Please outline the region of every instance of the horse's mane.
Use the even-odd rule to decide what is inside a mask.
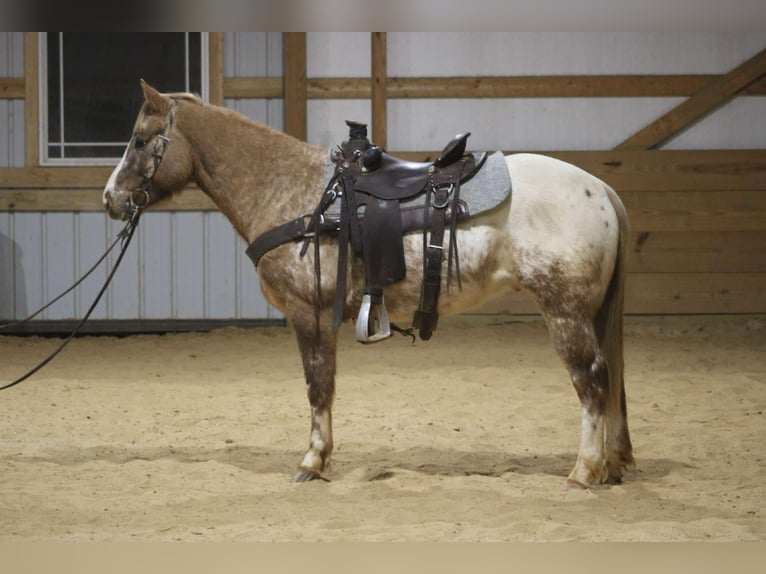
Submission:
[[[164,95],[176,101],[182,102],[210,109],[215,109],[220,113],[231,119],[234,119],[240,123],[246,124],[269,132],[282,138],[286,135],[283,132],[265,124],[260,123],[241,113],[233,109],[222,106],[213,106],[202,99],[199,95],[188,92],[175,92],[173,93],[165,93]]]
[[[199,95],[193,93],[185,92],[177,92],[175,93],[170,93],[164,94],[168,97],[175,100],[181,100],[185,101],[199,105],[204,105],[204,102]]]

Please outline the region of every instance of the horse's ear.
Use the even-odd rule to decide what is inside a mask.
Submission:
[[[170,103],[169,99],[147,83],[141,78],[141,85],[145,100],[150,111],[153,111],[159,114],[164,114],[168,112]]]

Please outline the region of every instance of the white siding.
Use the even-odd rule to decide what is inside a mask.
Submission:
[[[766,33],[667,32],[637,33],[575,32],[549,33],[400,33],[388,33],[388,74],[392,76],[530,75],[575,74],[713,74],[726,72],[766,46]],[[244,253],[245,245],[221,213],[147,213],[112,287],[92,316],[103,319],[245,319],[278,317],[261,295],[253,266]],[[388,111],[388,148],[394,150],[438,150],[455,132],[470,131],[472,148],[528,150],[609,149],[680,102],[682,98],[551,98],[547,99],[390,100]],[[0,318],[20,318],[37,309],[82,275],[111,243],[122,225],[98,213],[0,213]],[[766,97],[742,97],[725,106],[667,144],[665,148],[766,148]],[[368,32],[311,32],[307,38],[309,77],[359,77],[370,73],[370,37]],[[239,32],[224,34],[224,72],[227,77],[282,75],[282,49],[280,33]],[[322,100],[309,102],[308,141],[331,148],[346,136],[345,119],[370,122],[371,108],[368,100]],[[0,99],[0,166],[24,166],[24,101]],[[107,273],[104,268],[84,285],[41,316],[45,319],[79,318],[85,313]],[[282,130],[282,100],[226,100],[225,105]],[[23,76],[23,34],[0,32],[0,76]]]
[[[255,270],[244,252],[246,245],[221,213],[159,213],[145,214],[110,288],[91,316],[95,319],[271,319],[282,316],[266,302],[260,291]],[[0,213],[0,319],[20,319],[35,311],[67,288],[90,268],[116,237],[123,225],[99,213]],[[224,37],[226,76],[281,75],[281,35],[276,33],[227,33]],[[24,101],[0,100],[0,166],[20,167],[24,165]],[[116,249],[104,265],[75,291],[41,314],[40,319],[79,319],[87,311],[117,257]],[[23,77],[23,33],[0,33],[0,76]],[[282,129],[282,101],[242,100],[225,102],[248,116]]]
[[[766,33],[666,32],[498,32],[492,33],[458,32],[422,33],[392,32],[387,35],[387,70],[390,77],[615,74],[723,74],[766,47]],[[543,98],[539,99],[433,99],[389,100],[388,105],[388,148],[394,150],[438,150],[457,132],[471,131],[470,145],[475,149],[540,150],[609,149],[681,102],[684,98]],[[665,145],[665,149],[745,148],[766,148],[766,97],[742,97],[733,101]],[[367,33],[308,33],[308,76],[369,75],[370,38]],[[332,147],[346,134],[345,119],[371,122],[369,101],[323,100],[309,103],[309,142]],[[354,73],[343,73],[347,65]]]
[[[91,316],[95,319],[240,319],[276,318],[280,315],[264,301],[258,286],[257,275],[250,260],[244,254],[245,242],[237,236],[229,222],[218,212],[194,213],[148,213],[144,215],[131,245],[104,298]],[[0,213],[0,319],[23,318],[61,293],[92,266],[116,237],[123,225],[97,213]],[[79,287],[40,315],[39,319],[75,319],[84,315],[116,260],[118,251],[117,247],[103,266]]]

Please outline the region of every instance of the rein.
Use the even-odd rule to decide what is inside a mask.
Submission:
[[[116,238],[101,258],[79,279],[70,287],[54,299],[34,313],[23,320],[14,321],[0,325],[0,330],[13,325],[20,325],[28,322],[73,290],[98,268],[117,244],[121,243],[120,252],[104,284],[84,316],[75,327],[71,334],[47,357],[24,375],[7,384],[0,386],[0,391],[10,388],[22,382],[40,370],[59,354],[78,333],[88,319],[106,291],[121,263],[136,230],[141,213],[150,203],[150,195],[153,179],[160,165],[170,141],[169,136],[174,120],[175,104],[169,111],[168,120],[162,131],[156,137],[150,163],[145,167],[142,177],[142,182],[134,189],[130,193],[128,204],[129,217],[125,226],[118,234]]]
[[[104,284],[84,316],[76,326],[70,335],[47,357],[24,375],[7,384],[0,386],[0,390],[8,389],[22,382],[34,374],[46,365],[61,352],[78,333],[90,316],[104,294],[117,270],[132,239],[140,216],[140,209],[136,209],[130,219],[106,252],[87,273],[74,284],[60,295],[30,316],[20,321],[15,321],[0,325],[0,330],[12,325],[18,325],[26,323],[74,289],[98,267],[117,244],[121,243],[120,252],[116,261]]]

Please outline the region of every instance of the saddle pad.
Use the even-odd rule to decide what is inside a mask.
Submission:
[[[497,151],[488,156],[484,165],[474,177],[460,186],[460,199],[467,204],[469,216],[473,216],[494,208],[504,201],[511,192],[511,182],[503,152]],[[414,198],[401,202],[401,207],[416,206],[423,206],[423,196],[415,196]],[[340,202],[334,202],[327,208],[326,215],[337,218],[340,214]],[[325,182],[329,182],[335,171],[335,165],[329,158],[325,170]]]

